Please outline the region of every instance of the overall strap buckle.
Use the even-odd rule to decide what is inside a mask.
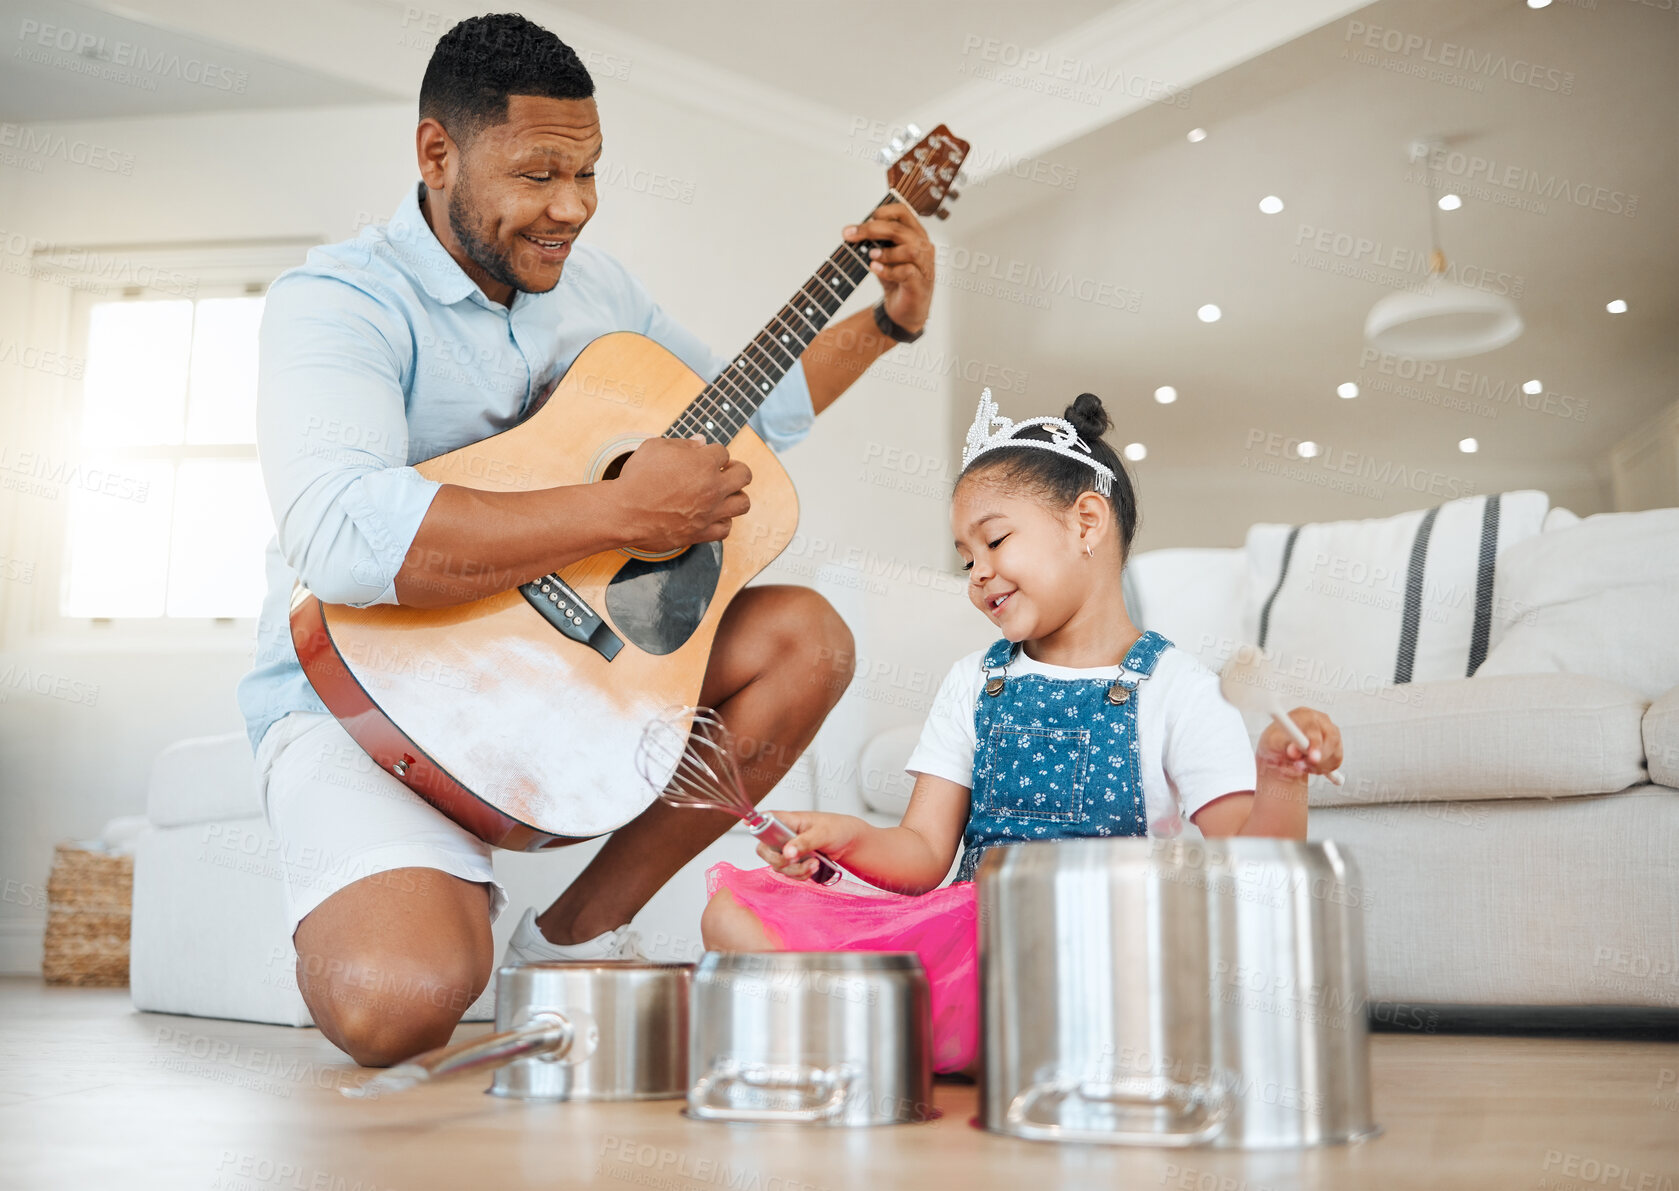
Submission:
[[[984,695],[994,698],[1000,696],[1005,687],[1007,666],[1012,661],[1017,647],[1005,638],[993,644],[987,651],[981,663],[985,676]]]
[[[1151,676],[1160,657],[1172,644],[1168,639],[1152,631],[1145,631],[1131,647],[1121,665],[1121,675],[1115,679],[1105,694],[1106,702],[1115,705],[1122,705],[1126,703],[1142,681]],[[1127,672],[1136,673],[1139,677],[1128,681],[1125,676]]]

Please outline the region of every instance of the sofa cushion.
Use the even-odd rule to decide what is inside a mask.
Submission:
[[[1403,1002],[1388,1020],[1419,1032],[1433,1032],[1428,1005],[1637,1005],[1679,1009],[1679,859],[1670,843],[1679,831],[1679,791],[1644,785],[1614,796],[1560,800],[1327,809],[1310,817],[1309,837],[1341,843],[1357,866],[1364,917],[1368,992],[1373,1001]]]
[[[1643,764],[1642,722],[1648,702],[1631,690],[1601,679],[1552,674],[1473,678],[1333,694],[1320,701],[1301,700],[1324,709],[1341,729],[1345,755],[1342,788],[1313,777],[1308,793],[1311,806],[1326,806],[1405,802],[1568,797],[1615,792],[1649,780]]]
[[[1131,585],[1129,615],[1138,627],[1156,631],[1215,671],[1242,640],[1241,626],[1248,575],[1247,557],[1241,549],[1174,548],[1142,552],[1129,560],[1125,570]]]
[[[1645,713],[1642,725],[1644,747],[1651,781],[1668,787],[1679,787],[1679,687],[1675,687],[1656,700]]]
[[[1383,519],[1299,525],[1255,524],[1248,532],[1246,554],[1250,569],[1243,626],[1248,639],[1276,653],[1286,668],[1298,658],[1352,690],[1378,685],[1468,677],[1486,652],[1491,626],[1486,611],[1494,594],[1492,563],[1520,542],[1538,536],[1550,501],[1542,491],[1516,491],[1493,497],[1469,497]]]
[[[876,735],[865,745],[860,758],[857,776],[859,793],[866,808],[876,813],[900,818],[907,808],[915,780],[903,768],[921,735],[921,724],[890,728]]]
[[[165,747],[153,760],[148,787],[147,816],[154,826],[163,827],[262,815],[262,808],[255,788],[253,759],[247,735],[242,731],[223,735],[185,739]]]
[[[1498,560],[1493,647],[1479,673],[1483,675],[1555,672],[1595,676],[1617,682],[1654,701],[1679,683],[1679,508],[1592,516],[1519,544]]]

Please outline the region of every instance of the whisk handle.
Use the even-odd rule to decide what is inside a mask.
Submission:
[[[752,819],[745,820],[749,832],[778,850],[795,837],[795,833],[772,814],[760,812],[755,823]],[[841,871],[817,852],[817,868],[812,878],[817,884],[825,886],[835,884],[842,876]]]

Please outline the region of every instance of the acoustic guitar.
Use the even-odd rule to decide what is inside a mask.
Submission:
[[[530,852],[597,836],[628,823],[657,796],[635,769],[635,743],[649,718],[696,701],[720,618],[729,601],[780,553],[797,529],[797,501],[789,476],[746,421],[866,276],[869,244],[840,244],[710,384],[655,341],[627,331],[600,336],[585,347],[538,410],[514,428],[415,465],[428,479],[483,490],[528,490],[612,479],[646,438],[704,436],[750,466],[752,507],[726,538],[657,557],[628,548],[599,553],[498,595],[440,609],[325,604],[299,584],[290,606],[290,632],[305,674],[329,710],[376,763],[462,826],[493,846]],[[946,217],[955,175],[970,146],[940,125],[902,153],[888,168],[886,202],[902,201],[922,216]]]

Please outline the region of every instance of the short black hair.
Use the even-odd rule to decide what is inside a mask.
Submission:
[[[518,14],[506,13],[471,17],[457,24],[440,38],[429,61],[419,92],[419,118],[435,118],[458,144],[463,144],[484,128],[507,121],[509,95],[530,95],[562,100],[590,98],[595,93],[592,77],[574,50],[549,31]]]
[[[1071,507],[1084,492],[1095,489],[1096,472],[1080,461],[1043,449],[1003,446],[983,453],[962,472],[957,482],[998,468],[1005,483],[1019,484],[1057,510]],[[1138,524],[1138,510],[1134,486],[1122,460],[1102,436],[1112,427],[1111,419],[1098,396],[1087,392],[1079,395],[1061,415],[1071,423],[1089,449],[1093,459],[1111,469],[1115,476],[1108,496],[1120,533],[1122,562],[1128,557]],[[1025,428],[1013,437],[1049,441],[1052,435],[1042,425]]]

